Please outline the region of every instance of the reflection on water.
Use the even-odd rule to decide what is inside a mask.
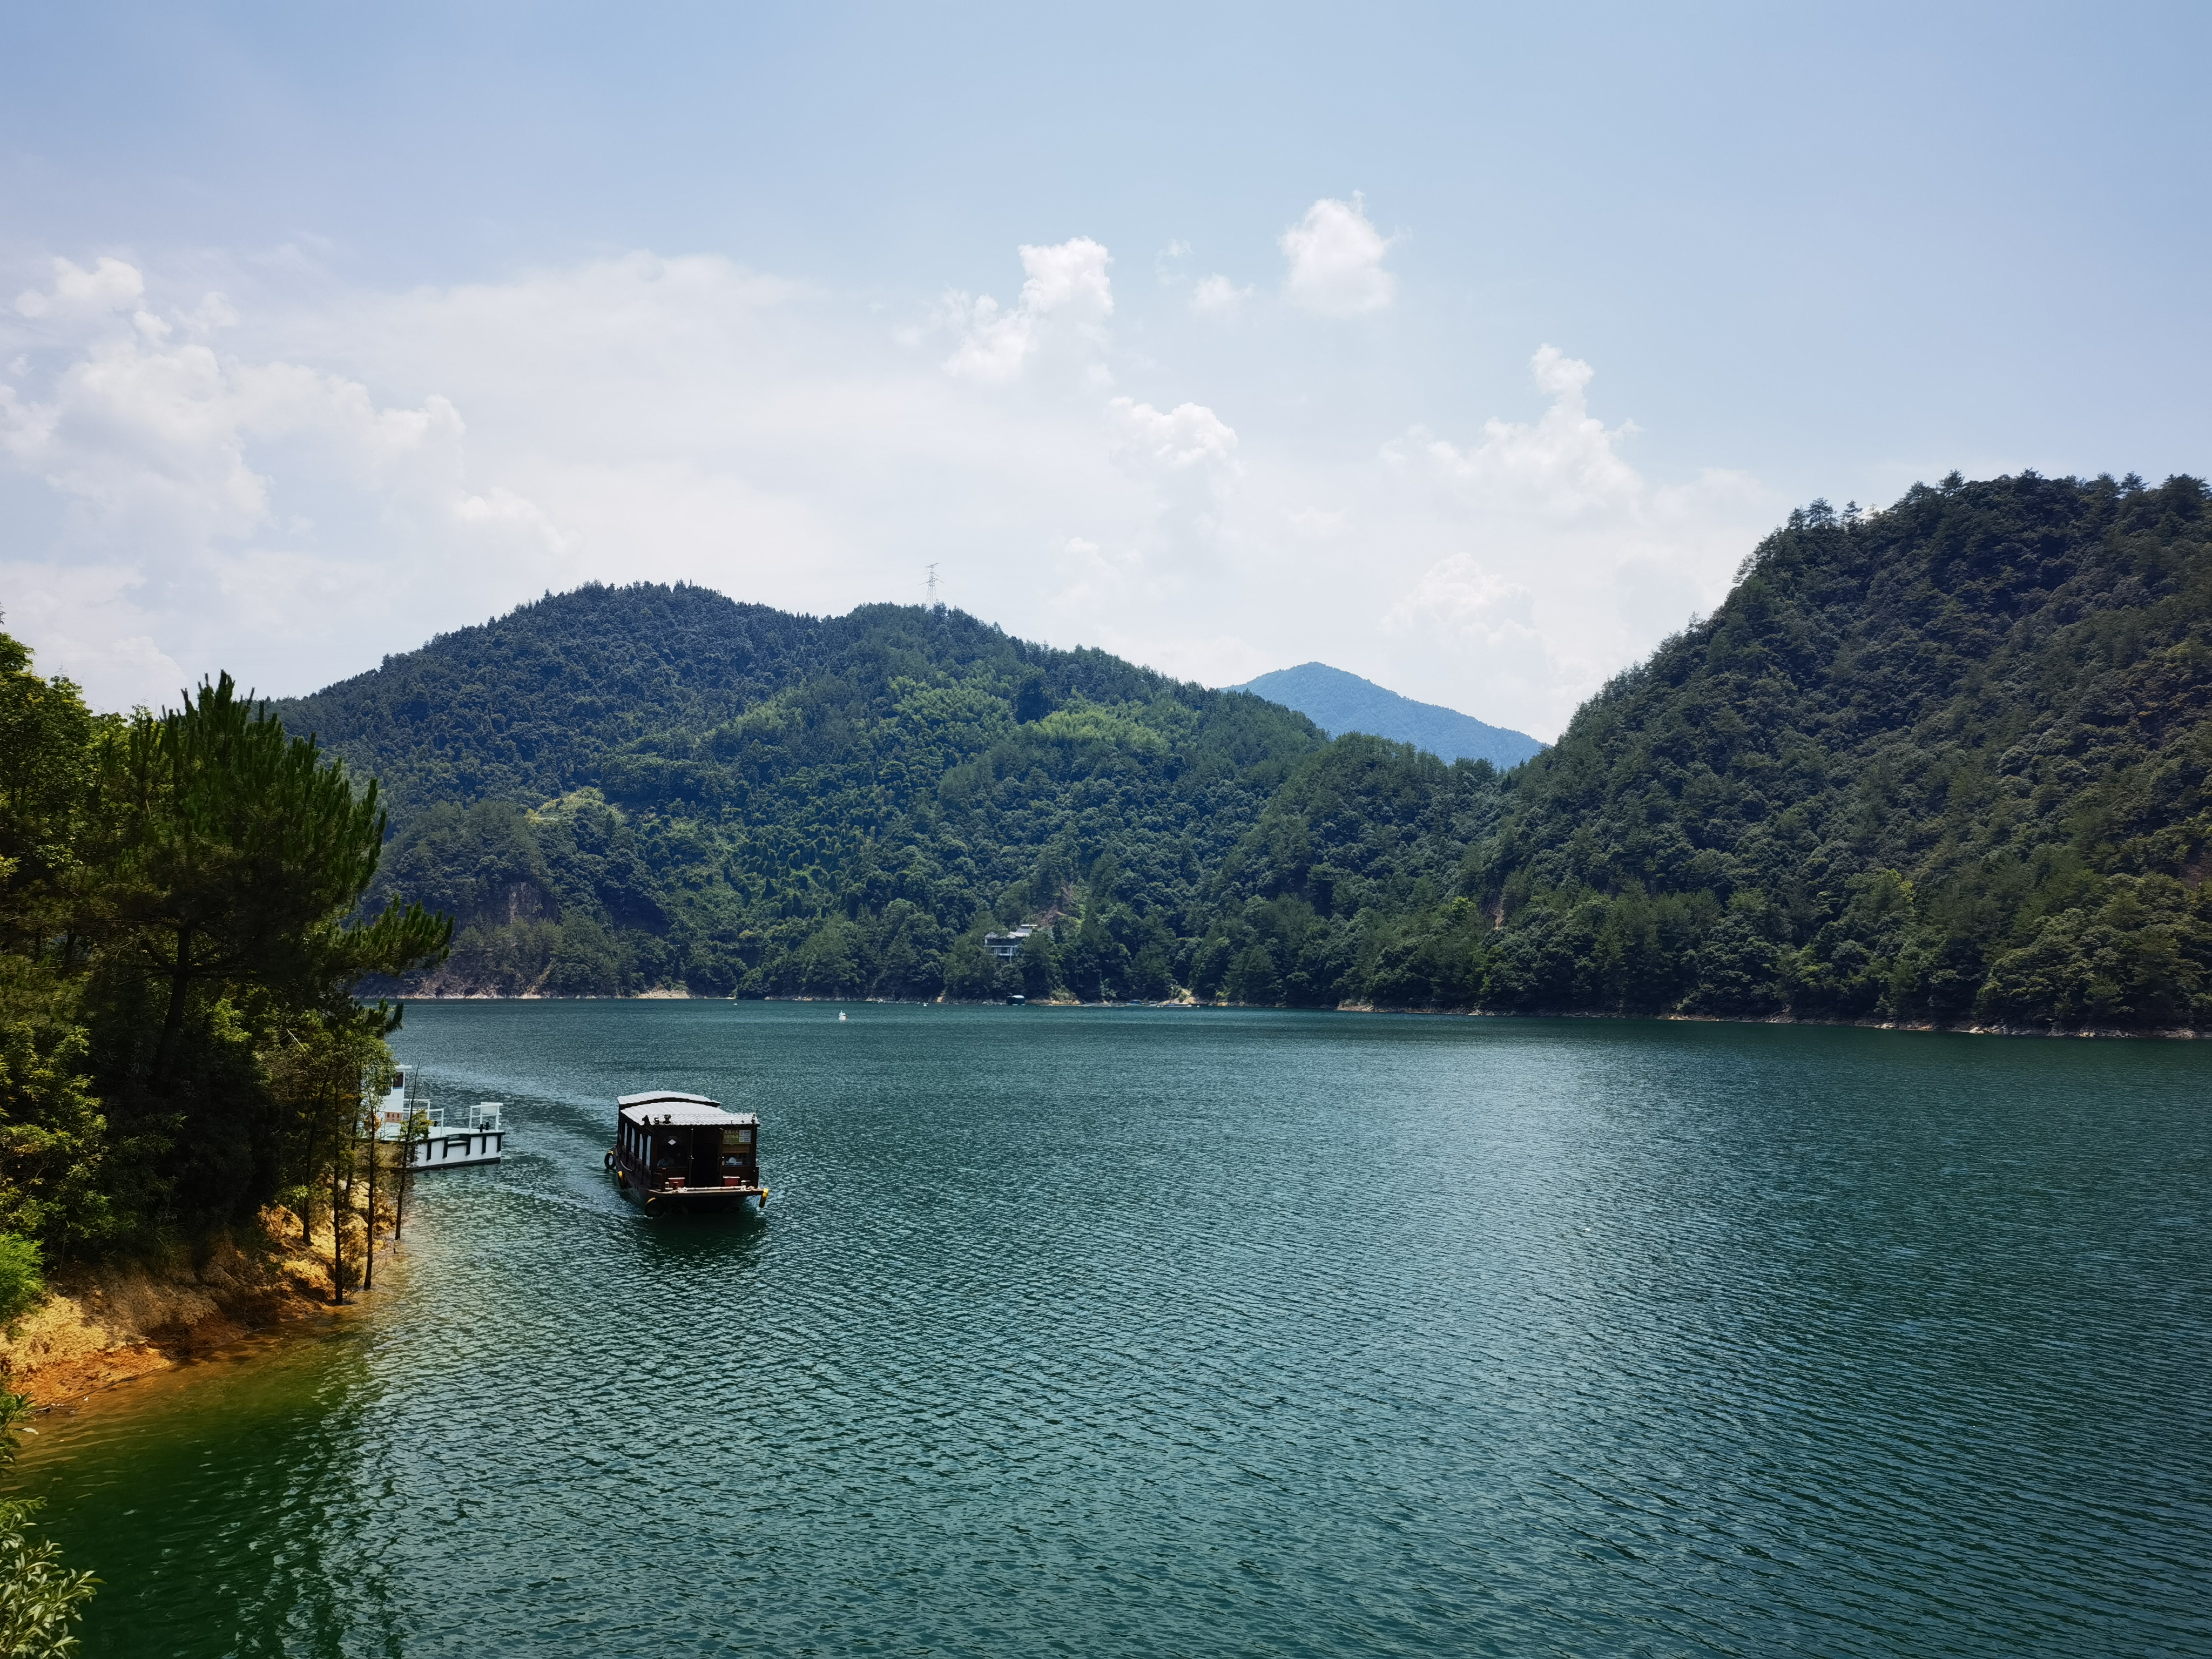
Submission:
[[[106,1578],[86,1637],[89,1654],[1580,1653],[2063,1654],[2212,1650],[2205,1180],[2212,1158],[2199,1049],[1784,1029],[1114,1011],[965,1010],[653,1003],[420,1006],[400,1040],[444,1099],[508,1102],[509,1161],[426,1178],[404,1269],[337,1334],[135,1386],[125,1401],[53,1425],[26,1463],[71,1558]],[[601,1171],[616,1093],[690,1088],[763,1113],[767,1217],[641,1218]]]

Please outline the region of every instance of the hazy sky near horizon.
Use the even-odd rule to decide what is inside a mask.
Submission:
[[[6,625],[106,707],[161,699],[218,668],[276,696],[310,690],[445,631],[584,580],[691,580],[743,599],[824,613],[878,599],[919,603],[933,561],[947,601],[1029,638],[1097,646],[1216,685],[1313,659],[1549,739],[1584,695],[1724,593],[1739,560],[1797,502],[1877,503],[1944,472],[2202,472],[2212,464],[2204,61],[2212,13],[2185,6],[1493,7],[1127,6],[1097,9],[460,4],[0,7],[0,603]]]

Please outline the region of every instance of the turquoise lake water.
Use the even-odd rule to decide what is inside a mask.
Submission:
[[[23,1467],[70,1558],[106,1580],[85,1631],[88,1655],[2126,1655],[2212,1653],[2211,1048],[1770,1027],[1146,1011],[947,1008],[637,1002],[417,1005],[397,1042],[442,1103],[507,1102],[507,1163],[424,1178],[405,1254],[363,1315],[330,1337],[273,1342],[47,1422]],[[762,1114],[766,1217],[641,1218],[601,1171],[618,1091],[691,1089]]]

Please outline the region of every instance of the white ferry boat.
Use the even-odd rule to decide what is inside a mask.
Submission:
[[[424,1103],[416,1067],[402,1067],[398,1080],[379,1107],[377,1131],[379,1140],[398,1142],[409,1138],[410,1121],[413,1123],[411,1166],[417,1170],[500,1163],[503,1152],[502,1103],[485,1102],[466,1106],[433,1106]]]

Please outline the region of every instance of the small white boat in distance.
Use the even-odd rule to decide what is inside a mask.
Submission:
[[[377,1138],[383,1142],[412,1141],[410,1164],[416,1170],[500,1163],[503,1153],[502,1103],[485,1102],[463,1107],[429,1106],[423,1103],[415,1067],[402,1067],[398,1083],[388,1092],[377,1112]]]

